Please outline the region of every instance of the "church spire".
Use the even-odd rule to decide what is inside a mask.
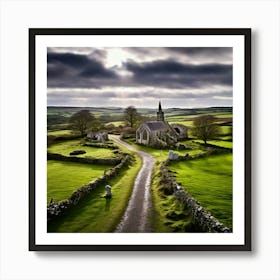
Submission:
[[[164,112],[163,112],[161,107],[161,103],[159,100],[159,105],[157,115],[157,121],[164,121]]]
[[[161,101],[159,101],[159,111],[162,111],[161,105]]]

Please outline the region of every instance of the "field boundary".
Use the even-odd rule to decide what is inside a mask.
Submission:
[[[168,159],[162,163],[160,167],[161,175],[161,181],[172,193],[175,199],[179,201],[190,213],[193,218],[204,231],[208,232],[229,233],[230,231],[229,227],[224,227],[222,223],[203,207],[202,207],[198,201],[196,201],[194,197],[180,186],[173,177],[170,173],[167,166],[172,162],[184,161],[191,160],[208,156],[208,155],[213,154],[224,153],[225,149],[219,150],[216,149],[211,152],[208,152],[192,157],[189,155],[181,156],[175,160]]]
[[[47,207],[47,218],[48,222],[53,220],[57,217],[65,214],[68,209],[76,205],[88,194],[100,186],[104,185],[111,179],[120,173],[123,168],[127,167],[133,159],[133,155],[125,154],[119,161],[117,165],[108,171],[104,173],[104,175],[92,181],[87,184],[80,187],[75,191],[72,194],[68,199],[62,200],[58,202],[51,202]],[[84,159],[85,158],[70,157],[66,157],[68,161],[68,158]],[[56,156],[58,155],[63,156],[59,154],[51,154]],[[83,161],[78,161],[81,162]]]
[[[233,148],[223,147],[221,146],[208,143],[206,144],[195,141],[193,142],[197,144],[198,144],[204,147],[208,147],[216,149],[220,149],[220,150],[232,152],[233,150]],[[222,141],[228,142],[230,141],[223,140]]]
[[[47,155],[47,160],[55,160],[72,162],[76,162],[90,164],[110,165],[116,165],[120,163],[122,159],[121,157],[117,158],[103,158],[85,157],[65,156],[61,154],[56,153],[52,153],[48,152]]]

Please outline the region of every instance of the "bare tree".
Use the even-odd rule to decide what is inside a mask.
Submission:
[[[135,107],[131,106],[128,106],[124,111],[124,119],[127,124],[132,128],[141,120],[141,116],[137,111]]]
[[[206,144],[208,140],[213,139],[217,137],[221,134],[221,130],[219,126],[215,123],[215,119],[213,116],[209,115],[204,115],[206,116],[201,116],[196,118],[193,123],[193,125],[192,134],[199,139],[203,140],[205,145]]]
[[[83,138],[87,129],[90,128],[95,119],[95,117],[91,114],[89,110],[81,110],[72,115],[69,121],[70,123],[70,127],[74,130],[78,130]]]

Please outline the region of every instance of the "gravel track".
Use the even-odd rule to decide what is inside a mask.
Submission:
[[[128,144],[120,139],[120,136],[114,135],[110,135],[110,139],[130,150],[136,152],[142,159],[142,164],[141,168],[136,177],[131,197],[130,197],[128,205],[122,218],[115,231],[119,233],[135,233],[139,232],[143,233],[147,232],[151,232],[151,227],[148,215],[151,208],[151,203],[150,190],[151,178],[155,162],[155,159],[149,154],[139,150]]]

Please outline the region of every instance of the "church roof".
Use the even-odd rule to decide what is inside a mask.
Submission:
[[[155,121],[153,122],[146,122],[144,123],[151,131],[162,130],[170,129],[170,127],[166,122],[162,121]]]

